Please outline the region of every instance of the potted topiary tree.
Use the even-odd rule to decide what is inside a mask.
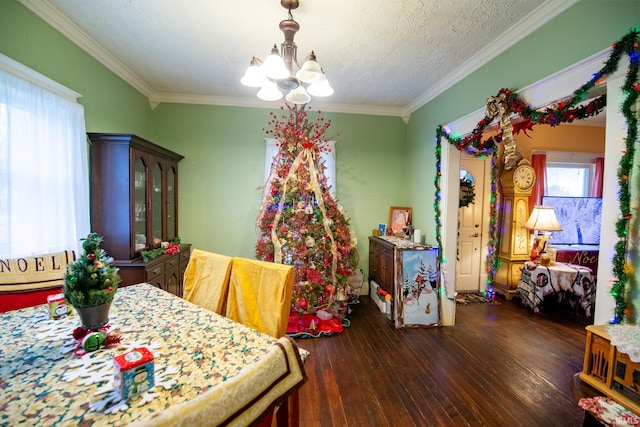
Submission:
[[[64,278],[64,297],[74,308],[78,313],[84,328],[94,330],[98,329],[106,325],[109,320],[108,316],[111,303],[121,279],[118,274],[118,269],[112,266],[113,258],[109,257],[104,250],[99,247],[104,238],[96,233],[91,233],[85,238],[81,239],[84,252],[77,260],[67,265],[67,271]]]

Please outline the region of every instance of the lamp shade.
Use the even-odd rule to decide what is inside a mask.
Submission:
[[[296,104],[305,104],[309,102],[311,98],[308,94],[304,87],[301,84],[299,87],[289,92],[285,98],[289,102]]]
[[[275,82],[269,81],[267,80],[257,94],[258,98],[265,101],[275,101],[281,99],[283,95],[281,91],[278,88]]]
[[[281,56],[279,55],[277,47],[275,45],[271,52],[266,58],[264,62],[261,66],[263,72],[266,77],[276,80],[281,79],[288,77],[290,73],[285,64]]]
[[[321,82],[324,77],[322,70],[316,59],[314,52],[312,51],[308,56],[302,66],[300,70],[296,73],[296,77],[303,82],[311,84]]]
[[[260,68],[260,61],[254,57],[251,62],[250,66],[249,66],[241,80],[241,83],[246,86],[253,87],[261,87],[265,82],[265,78],[264,74]]]
[[[324,97],[332,95],[334,91],[326,78],[320,82],[312,84],[308,87],[307,92],[311,95],[319,97]]]
[[[524,228],[543,231],[561,231],[562,229],[556,217],[554,208],[549,206],[535,206],[528,220],[523,226]]]

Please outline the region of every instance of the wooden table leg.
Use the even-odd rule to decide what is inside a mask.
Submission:
[[[299,427],[299,394],[298,390],[296,390],[281,404],[276,413],[276,422],[278,427]]]

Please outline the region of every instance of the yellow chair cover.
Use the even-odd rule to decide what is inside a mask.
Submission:
[[[227,256],[213,253],[197,249],[194,249],[184,274],[184,287],[183,298],[197,305],[217,313],[221,315],[225,315],[226,300],[228,289],[232,263],[232,258]]]
[[[292,266],[269,262],[240,258],[235,257],[233,261],[227,304],[226,317],[279,339],[286,334],[290,311],[293,288],[294,271]]]

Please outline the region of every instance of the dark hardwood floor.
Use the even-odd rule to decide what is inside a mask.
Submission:
[[[308,380],[300,391],[300,423],[301,427],[328,426],[546,426],[581,426],[584,412],[578,407],[570,388],[571,376],[582,369],[586,333],[584,327],[592,321],[562,307],[548,307],[544,313],[534,314],[516,298],[509,302],[498,295],[499,304],[457,305],[456,310],[456,325],[452,327],[409,329],[396,329],[367,297],[362,296],[359,304],[352,305],[351,325],[340,334],[324,338],[296,339],[297,344],[311,353],[305,364]]]

